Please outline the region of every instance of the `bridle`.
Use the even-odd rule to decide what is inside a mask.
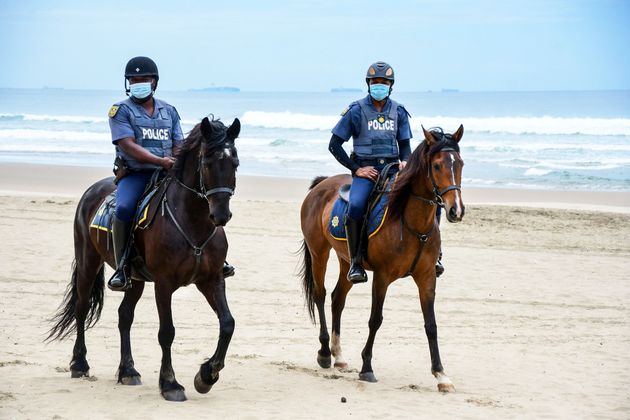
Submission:
[[[444,208],[445,204],[442,196],[447,192],[453,190],[461,191],[461,185],[452,184],[442,189],[439,189],[434,176],[431,162],[429,158],[429,174],[435,197],[434,199],[428,199],[410,192],[410,197],[423,202],[431,206],[435,205]],[[401,241],[404,227],[418,239],[418,248],[410,266],[405,276],[408,276],[412,274],[422,253],[425,245],[436,227],[435,222],[429,231],[425,233],[415,231],[405,220],[404,215],[401,218]],[[432,156],[440,152],[445,152],[452,151],[456,152],[458,151],[451,147],[444,147],[433,154]]]
[[[410,193],[410,197],[426,203],[429,205],[436,205],[440,207],[444,208],[445,204],[444,205],[443,195],[447,192],[452,190],[456,190],[461,191],[461,185],[452,184],[440,190],[435,180],[432,169],[433,165],[429,161],[429,174],[432,185],[435,198],[433,199],[428,199],[416,194]],[[451,147],[445,147],[441,149],[434,153],[434,155],[441,152],[445,152],[452,151],[456,152],[458,151]]]
[[[203,169],[206,161],[202,150],[200,150],[199,156],[198,165],[196,170],[199,175],[199,190],[190,187],[186,185],[180,180],[177,177],[176,180],[181,186],[197,195],[200,198],[204,199],[209,202],[210,196],[217,193],[227,193],[231,196],[234,195],[234,189],[230,187],[218,187],[212,188],[207,191],[204,178],[204,173]]]
[[[195,245],[177,220],[170,207],[165,193],[161,204],[163,205],[162,215],[164,215],[164,208],[172,220],[176,228],[188,244],[192,249],[195,260],[194,268],[188,284],[192,283],[197,275],[201,262],[201,258],[204,250],[211,240],[215,235],[217,231],[217,227],[215,225],[206,240],[199,246]],[[210,212],[210,196],[217,193],[227,193],[234,196],[234,189],[230,187],[216,187],[208,190],[206,189],[203,171],[206,161],[202,149],[200,149],[198,164],[196,169],[199,174],[199,190],[190,187],[183,183],[178,177],[174,177],[178,184],[187,190],[193,193],[200,198],[206,200]],[[226,142],[221,142],[217,145],[224,145]]]

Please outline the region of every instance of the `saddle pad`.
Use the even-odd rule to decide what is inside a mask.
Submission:
[[[341,198],[338,198],[333,206],[330,220],[328,224],[329,232],[334,239],[343,241],[347,240],[345,231],[344,222],[347,213],[348,203]],[[368,237],[369,239],[378,233],[385,219],[387,212],[387,194],[383,194],[378,202],[367,217],[367,224],[366,228]]]
[[[112,221],[116,205],[116,190],[105,198],[95,215],[89,227],[109,232],[111,232],[112,226]],[[147,216],[149,212],[149,205],[150,201],[158,190],[158,188],[154,188],[141,201],[136,211],[134,229],[142,226],[147,220]]]

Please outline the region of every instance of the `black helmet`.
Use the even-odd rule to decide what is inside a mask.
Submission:
[[[155,77],[157,83],[159,79],[159,75],[157,66],[153,60],[147,57],[140,56],[130,59],[125,68],[125,79],[134,76],[151,76]]]
[[[366,75],[366,83],[369,83],[369,79],[379,78],[383,78],[391,81],[393,86],[395,80],[394,75],[394,70],[389,64],[379,61],[372,64],[368,69]]]

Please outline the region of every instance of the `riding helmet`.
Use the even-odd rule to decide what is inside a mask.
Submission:
[[[138,56],[133,58],[129,60],[125,68],[125,79],[134,76],[151,76],[155,77],[155,81],[159,81],[159,74],[157,66],[153,60],[147,57],[142,56]]]
[[[393,86],[395,80],[394,75],[394,70],[389,64],[379,61],[372,64],[368,69],[366,75],[366,83],[369,83],[369,79],[379,78],[383,78],[391,81]]]

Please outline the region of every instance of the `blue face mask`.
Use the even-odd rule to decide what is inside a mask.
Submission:
[[[373,85],[369,85],[369,91],[372,98],[378,101],[381,101],[386,98],[389,94],[390,86],[383,84],[371,84]]]
[[[139,99],[144,99],[148,97],[152,92],[152,82],[144,82],[140,83],[131,84],[129,87],[131,95]]]

